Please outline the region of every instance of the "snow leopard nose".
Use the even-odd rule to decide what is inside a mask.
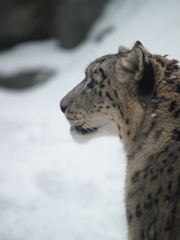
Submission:
[[[64,97],[60,102],[60,108],[63,113],[65,113],[68,107],[74,100],[75,99],[71,96],[70,98],[68,95]]]
[[[67,94],[60,102],[60,108],[63,113],[65,113],[67,109],[74,101],[74,97],[69,94]]]
[[[60,104],[60,108],[63,113],[65,113],[68,106],[68,105],[65,106],[61,105],[61,102]]]

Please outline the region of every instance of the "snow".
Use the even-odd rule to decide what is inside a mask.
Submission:
[[[0,88],[0,206],[0,240],[108,240],[127,239],[127,232],[124,201],[125,165],[125,156],[122,145],[117,138],[102,138],[96,139],[86,144],[79,145],[74,142],[69,133],[69,125],[59,108],[59,101],[65,94],[84,78],[84,71],[89,62],[105,54],[117,52],[119,44],[131,48],[136,40],[140,40],[145,47],[152,53],[165,54],[170,54],[170,58],[180,58],[180,36],[179,29],[180,23],[179,10],[180,4],[178,0],[124,1],[112,0],[107,5],[99,19],[88,34],[87,40],[73,50],[65,50],[59,47],[57,41],[53,40],[22,44],[0,54],[0,74],[10,75],[20,71],[43,68],[55,69],[56,74],[52,79],[44,84],[22,91],[13,91]],[[101,41],[96,41],[99,32],[105,31],[108,27],[114,30],[105,36]]]

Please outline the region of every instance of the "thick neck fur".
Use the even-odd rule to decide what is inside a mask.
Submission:
[[[151,56],[151,61],[155,74],[155,84],[151,99],[147,104],[145,111],[143,115],[142,120],[136,132],[135,136],[131,139],[130,146],[126,148],[129,162],[135,159],[140,157],[142,151],[143,149],[143,155],[150,156],[154,153],[154,154],[158,154],[162,151],[164,151],[167,144],[173,149],[174,141],[180,140],[180,128],[178,128],[179,124],[180,110],[179,104],[180,106],[180,72],[179,67],[175,64],[179,61],[173,60],[168,60],[167,58],[156,55]]]

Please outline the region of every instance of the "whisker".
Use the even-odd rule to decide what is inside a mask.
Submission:
[[[97,129],[100,131],[106,133],[104,134],[108,134],[108,132],[103,128],[101,128],[102,127],[102,123],[100,126],[100,128]],[[96,127],[92,125],[93,124],[87,123],[85,124],[91,128],[92,128]],[[108,120],[104,123],[108,123],[110,121]],[[93,118],[90,119],[93,120]],[[83,127],[84,127],[84,126],[83,125]]]
[[[90,134],[92,134],[92,132],[82,124],[79,126],[83,128]]]

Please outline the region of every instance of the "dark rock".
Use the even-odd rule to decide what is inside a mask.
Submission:
[[[0,76],[0,87],[8,88],[13,89],[23,89],[31,87],[38,84],[43,83],[50,79],[55,73],[53,70],[45,69],[41,69],[39,70],[38,70],[26,72],[19,73],[19,74],[7,77],[3,76]]]
[[[18,43],[31,40],[38,40],[51,38],[55,38],[59,39],[62,46],[66,48],[70,48],[74,47],[82,41],[84,40],[87,32],[99,15],[104,5],[108,0],[38,0],[0,0],[0,49],[4,49]]]
[[[53,7],[52,1],[44,0],[5,0],[7,1],[0,0],[0,47],[1,49],[9,47],[17,43],[30,40],[34,40],[45,39],[50,37],[49,32],[49,28],[52,23]]]
[[[56,22],[58,37],[61,41],[61,45],[66,48],[72,48],[76,46],[78,44],[85,39],[86,35],[87,32],[94,22],[98,17],[102,9],[102,8],[107,1],[108,0],[84,0],[70,1],[64,0],[63,3],[58,5],[56,16]]]

